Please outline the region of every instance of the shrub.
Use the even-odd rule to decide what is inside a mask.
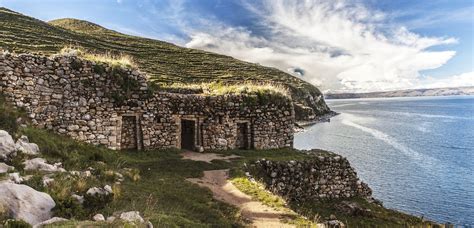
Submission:
[[[19,125],[17,120],[20,118],[25,118],[26,114],[25,110],[19,109],[18,109],[12,105],[7,102],[5,98],[1,93],[0,95],[0,129],[4,130],[12,134],[16,133],[18,129]]]
[[[69,218],[82,219],[87,218],[89,214],[87,212],[81,204],[75,199],[70,196],[67,197],[60,200],[55,200],[57,205],[53,208],[53,212],[56,216],[71,219]]]
[[[83,206],[92,214],[104,208],[109,203],[113,201],[114,196],[113,192],[109,194],[97,194],[93,195],[87,194],[84,195],[84,201]]]

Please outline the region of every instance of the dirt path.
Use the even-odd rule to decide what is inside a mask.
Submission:
[[[239,158],[239,156],[233,155],[228,156],[224,156],[219,154],[211,153],[200,153],[188,151],[184,152],[180,154],[183,156],[183,159],[187,159],[197,161],[202,161],[206,162],[211,163],[212,160],[220,160],[229,161],[230,159]]]
[[[204,176],[201,178],[191,178],[186,180],[197,184],[203,187],[209,188],[212,192],[215,199],[222,201],[235,206],[241,209],[241,214],[245,219],[250,221],[252,227],[260,227],[264,228],[271,227],[295,227],[294,225],[283,223],[280,219],[294,215],[293,213],[276,210],[257,201],[251,199],[251,197],[242,192],[228,180],[228,170],[212,170],[208,171],[204,171]],[[213,160],[228,160],[233,158],[237,158],[239,157],[234,155],[228,156],[223,156],[218,154],[189,152],[182,153],[183,159],[188,159],[198,161],[210,162]]]
[[[228,203],[241,209],[241,213],[243,217],[251,222],[253,227],[296,227],[293,225],[284,223],[280,220],[285,217],[289,217],[293,214],[286,212],[278,211],[257,201],[252,200],[251,197],[242,192],[233,185],[228,179],[228,170],[213,170],[209,171],[204,171],[204,177],[199,179],[197,178],[188,179],[188,181],[195,183],[203,187],[209,188],[213,193],[215,199]]]

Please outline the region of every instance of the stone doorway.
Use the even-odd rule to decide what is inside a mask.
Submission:
[[[135,116],[122,116],[121,137],[120,148],[123,149],[139,149],[140,144],[139,146],[138,133],[137,135],[138,129],[138,123],[137,119],[139,119]]]
[[[237,126],[237,135],[236,144],[236,148],[241,149],[249,149],[249,140],[248,127],[248,123],[238,123]]]
[[[183,120],[185,119],[181,120],[181,147],[182,149],[191,150],[195,150],[195,123],[197,123],[193,120]]]

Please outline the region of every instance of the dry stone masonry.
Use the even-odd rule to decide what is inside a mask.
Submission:
[[[263,182],[266,186],[266,188],[274,193],[284,197],[290,201],[298,201],[328,199],[335,199],[357,197],[370,198],[372,193],[371,189],[364,183],[359,180],[355,171],[350,165],[346,158],[333,154],[325,155],[315,155],[311,159],[287,161],[274,161],[262,159],[257,161],[248,167],[249,175]]]
[[[107,146],[112,149],[143,149],[184,148],[192,150],[247,148],[263,149],[293,147],[293,130],[295,115],[293,105],[289,97],[281,96],[268,98],[250,95],[233,95],[211,96],[196,94],[183,94],[155,91],[148,86],[146,75],[137,70],[111,66],[103,63],[97,63],[71,56],[47,57],[29,54],[14,55],[0,52],[0,92],[18,107],[26,110],[34,125],[54,131],[91,144]]]

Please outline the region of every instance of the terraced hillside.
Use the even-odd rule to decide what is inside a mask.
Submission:
[[[141,70],[146,71],[156,83],[164,85],[177,82],[186,83],[203,83],[216,81],[228,84],[242,83],[244,81],[253,81],[279,84],[288,88],[295,102],[298,119],[306,119],[314,114],[319,116],[330,111],[325,103],[320,91],[312,85],[291,75],[276,69],[238,60],[231,57],[208,52],[180,47],[166,42],[122,34],[89,22],[73,19],[61,19],[52,21],[48,23],[17,13],[5,8],[0,8],[0,48],[16,52],[34,52],[48,55],[56,53],[65,46],[71,46],[80,47],[90,52],[102,53],[107,52],[130,55]]]

